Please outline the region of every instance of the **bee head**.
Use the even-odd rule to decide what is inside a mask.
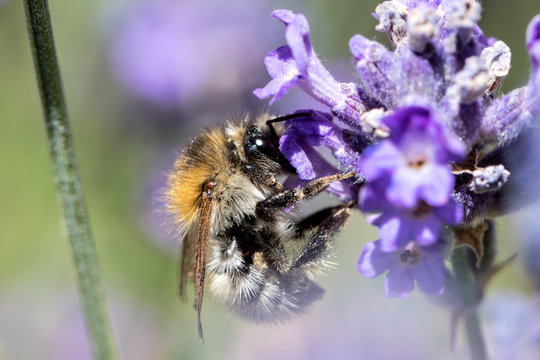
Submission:
[[[256,161],[267,161],[268,158],[287,171],[295,173],[296,171],[291,165],[289,161],[282,154],[279,149],[279,139],[275,134],[268,131],[262,131],[257,125],[251,125],[247,127],[244,140],[244,153],[248,159]]]

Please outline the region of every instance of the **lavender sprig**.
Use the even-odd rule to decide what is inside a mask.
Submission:
[[[92,236],[83,193],[79,176],[68,119],[54,43],[47,0],[24,0],[29,35],[45,119],[50,151],[53,163],[53,171],[59,200],[62,207],[66,229],[69,238],[78,281],[81,300],[94,357],[103,360],[115,359],[116,356],[105,306],[105,301],[99,271],[97,254]]]
[[[285,23],[287,44],[268,53],[264,61],[272,80],[264,87],[253,92],[260,98],[272,97],[271,104],[284,96],[293,87],[298,87],[329,108],[329,113],[302,110],[307,116],[287,121],[279,148],[304,180],[352,168],[357,172],[356,183],[330,190],[342,200],[358,199],[360,210],[371,214],[368,221],[380,229],[379,240],[366,243],[358,262],[358,270],[369,279],[386,272],[385,289],[388,296],[406,297],[417,286],[424,292],[450,298],[461,286],[466,290],[453,299],[475,309],[481,301],[486,282],[512,259],[497,265],[492,261],[493,237],[487,235],[486,218],[507,213],[538,199],[540,192],[521,190],[525,179],[538,173],[536,165],[516,161],[517,156],[528,152],[536,119],[540,117],[540,14],[528,25],[526,41],[532,63],[530,80],[525,86],[500,97],[495,91],[510,69],[511,51],[503,41],[486,37],[478,25],[482,9],[478,0],[389,0],[376,7],[374,15],[378,21],[377,30],[386,33],[394,47],[390,50],[377,42],[355,34],[348,43],[359,78],[357,83],[338,83],[324,67],[311,46],[308,23],[304,15],[278,9],[271,15]],[[472,355],[476,358],[484,358],[485,354],[477,316],[464,315],[471,340]],[[455,251],[463,252],[464,245],[472,250],[476,260],[454,264],[454,274],[444,266]],[[327,147],[337,160],[335,165],[330,164],[317,152],[316,147]],[[461,296],[478,295],[473,304]],[[467,281],[468,272],[476,275],[474,281]]]

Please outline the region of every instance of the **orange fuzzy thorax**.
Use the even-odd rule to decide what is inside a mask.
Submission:
[[[226,176],[228,160],[224,150],[227,146],[227,138],[223,127],[215,127],[196,136],[176,161],[172,172],[169,177],[168,186],[166,193],[168,211],[173,217],[174,224],[184,229],[189,229],[196,219],[202,199],[202,190],[205,183],[212,179],[221,184],[220,178]]]

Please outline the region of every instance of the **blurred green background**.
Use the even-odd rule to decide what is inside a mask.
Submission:
[[[188,139],[205,125],[222,120],[227,114],[264,108],[268,103],[259,101],[249,92],[255,87],[263,87],[268,79],[262,60],[267,51],[284,43],[283,26],[268,16],[273,8],[287,8],[306,14],[311,24],[311,39],[318,54],[341,81],[354,81],[354,70],[348,52],[348,39],[357,32],[387,43],[384,34],[375,33],[376,20],[370,15],[379,1],[262,1],[256,6],[234,0],[225,2],[243,13],[241,32],[251,35],[257,47],[242,46],[229,56],[222,51],[199,53],[196,44],[238,46],[234,33],[224,40],[218,37],[219,26],[203,32],[199,29],[228,14],[221,13],[224,2],[204,1],[190,3],[190,11],[202,16],[184,24],[180,19],[175,29],[193,41],[195,48],[184,48],[179,40],[179,53],[209,67],[207,77],[177,91],[178,100],[157,101],[146,94],[134,92],[118,75],[123,60],[128,68],[134,52],[142,62],[153,55],[143,42],[125,55],[118,49],[119,36],[141,2],[124,0],[78,1],[56,0],[49,3],[79,165],[115,333],[123,359],[132,359],[357,358],[385,359],[397,357],[411,359],[453,358],[449,348],[449,315],[417,292],[404,301],[384,297],[383,277],[367,281],[356,272],[356,261],[364,242],[377,239],[376,229],[366,225],[362,216],[357,214],[338,238],[336,266],[321,282],[327,293],[306,316],[283,326],[266,327],[243,323],[206,297],[203,310],[206,346],[198,339],[192,302],[182,303],[177,299],[177,247],[174,239],[167,239],[154,213],[156,192],[165,172]],[[21,1],[5,0],[0,3],[0,359],[89,359],[78,303],[69,247],[64,235],[54,189],[44,127]],[[486,35],[500,38],[512,48],[512,68],[501,89],[504,93],[527,82],[530,64],[524,44],[526,24],[540,9],[539,1],[485,0],[481,25]],[[522,213],[499,221],[500,260],[521,251],[520,221]],[[520,260],[491,285],[489,292],[533,294]],[[310,100],[298,91],[270,111],[277,113],[310,106]],[[221,67],[227,60],[237,67],[249,66],[249,75],[238,69],[236,87],[210,86],[235,71]],[[463,337],[458,338],[458,349],[465,346]],[[159,61],[149,69],[161,70]],[[241,61],[250,58],[248,66]]]

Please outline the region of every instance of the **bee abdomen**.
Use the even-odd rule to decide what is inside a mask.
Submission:
[[[250,299],[246,302],[236,303],[233,305],[232,310],[241,317],[254,322],[284,322],[292,319],[297,315],[304,313],[309,305],[313,302],[323,297],[324,290],[302,273],[289,273],[284,275],[272,276],[265,281],[263,286],[257,296]]]
[[[211,240],[211,255],[209,259],[207,269],[209,276],[210,291],[217,300],[224,304],[240,317],[256,322],[281,322],[286,321],[304,312],[309,305],[322,297],[324,290],[311,280],[312,276],[308,267],[292,267],[289,257],[282,244],[283,232],[280,238],[276,232],[268,228],[263,228],[255,232],[248,226],[243,225],[231,228],[226,232],[218,235]]]
[[[324,290],[313,281],[303,271],[297,271],[281,274],[271,269],[258,270],[251,267],[250,271],[244,272],[239,269],[228,273],[217,274],[213,273],[211,279],[211,291],[217,299],[226,305],[238,316],[250,321],[266,323],[287,321],[304,312],[309,305],[322,297]]]

